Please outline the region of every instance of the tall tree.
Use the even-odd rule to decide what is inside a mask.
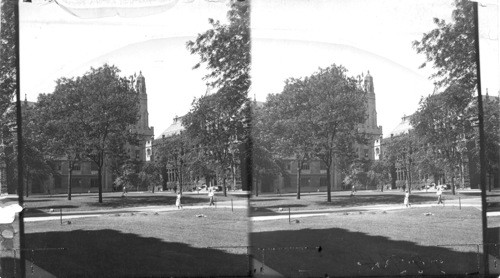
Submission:
[[[303,117],[309,120],[308,126],[312,129],[312,137],[314,141],[314,155],[319,158],[326,164],[328,180],[327,185],[327,201],[331,203],[331,181],[334,180],[334,171],[333,167],[334,157],[345,158],[349,157],[349,153],[342,153],[350,149],[341,145],[365,142],[363,135],[358,133],[358,125],[364,122],[367,118],[366,107],[366,93],[361,87],[361,79],[347,76],[347,71],[344,67],[333,64],[333,65],[324,69],[320,69],[308,79],[307,91],[310,98],[309,109]]]
[[[469,117],[463,114],[473,99],[468,89],[460,86],[451,86],[441,93],[433,95],[421,100],[419,110],[411,117],[411,123],[415,128],[416,134],[424,147],[432,149],[446,174],[451,179],[453,195],[455,192],[455,179],[457,168],[463,162],[462,155],[467,146],[465,136],[472,131],[471,122],[463,119]]]
[[[75,114],[79,115],[80,125],[83,135],[85,156],[95,163],[98,169],[98,174],[99,202],[102,203],[102,188],[103,168],[106,162],[107,158],[113,154],[112,150],[118,145],[122,145],[126,143],[126,139],[130,137],[130,126],[136,124],[139,118],[139,103],[138,96],[128,79],[118,75],[120,71],[116,67],[105,64],[97,69],[93,68],[78,80],[80,84],[78,93],[76,97],[77,105],[74,110]]]
[[[16,24],[17,20],[15,14],[15,10],[17,7],[16,1],[1,1],[0,6],[1,10],[0,23],[0,61],[2,61],[0,64],[0,115],[3,115],[9,107],[14,107],[12,102],[16,89],[16,74],[17,56],[16,51],[17,39]]]
[[[239,139],[242,133],[238,131],[242,128],[242,123],[234,118],[241,116],[237,114],[238,109],[234,109],[231,99],[227,99],[221,94],[214,94],[202,97],[195,102],[192,109],[183,119],[183,123],[186,127],[187,136],[193,139],[192,143],[208,158],[207,162],[217,165],[216,169],[223,182],[224,195],[226,195],[226,179],[230,176],[226,170],[230,168],[238,153],[231,151],[231,144]]]
[[[272,152],[272,145],[272,136],[267,136],[268,134],[265,124],[267,116],[262,108],[258,107],[258,103],[254,103],[253,106],[252,132],[253,144],[253,167],[252,171],[255,185],[255,195],[258,196],[259,192],[259,186],[265,176],[278,176],[280,173],[285,174],[280,166],[280,160],[276,158]]]
[[[262,110],[263,130],[262,135],[266,136],[260,140],[271,142],[271,146],[272,152],[286,159],[293,159],[296,163],[297,179],[296,177],[297,195],[298,200],[301,196],[301,174],[304,163],[310,159],[313,152],[314,143],[311,136],[313,135],[307,113],[312,109],[309,92],[307,89],[307,78],[303,79],[296,79],[292,78],[287,80],[282,93],[268,95],[267,100]]]
[[[6,173],[7,193],[12,194],[17,192],[17,163],[16,112],[16,107],[13,101],[16,91],[16,84],[17,53],[17,35],[16,24],[17,20],[16,13],[17,5],[16,1],[0,1],[1,12],[0,21],[0,88],[0,141],[2,141],[4,146],[0,151],[0,164],[3,164],[7,169]],[[2,184],[2,191],[5,190],[4,184]]]
[[[189,114],[184,117],[183,122],[187,131],[212,158],[219,163],[219,171],[223,176],[224,184],[226,177],[226,168],[230,167],[235,164],[236,157],[241,156],[241,151],[233,151],[229,147],[236,142],[241,145],[247,143],[249,130],[243,124],[246,115],[241,108],[245,106],[248,101],[247,95],[250,85],[250,6],[248,1],[230,1],[230,9],[227,14],[228,23],[224,24],[209,18],[212,28],[201,34],[193,41],[187,42],[187,47],[191,54],[198,54],[201,62],[195,64],[194,69],[204,65],[209,72],[204,78],[209,86],[214,92],[210,95],[206,95],[196,100]],[[242,148],[232,148],[237,150]],[[226,190],[224,185],[224,195]]]
[[[130,137],[130,126],[136,123],[139,117],[138,96],[129,80],[119,76],[119,68],[105,64],[97,69],[93,68],[83,76],[69,79],[65,78],[59,79],[54,93],[50,95],[41,95],[39,99],[39,106],[44,112],[46,123],[46,136],[50,139],[48,143],[68,157],[70,164],[70,171],[72,162],[81,159],[89,160],[97,164],[98,176],[99,202],[102,203],[102,182],[104,166],[115,153]],[[69,187],[69,197],[71,187]]]
[[[71,200],[72,194],[72,174],[76,163],[79,163],[82,157],[84,149],[84,142],[83,131],[80,125],[80,115],[75,113],[78,102],[79,85],[77,80],[62,78],[56,81],[57,84],[53,94],[40,94],[38,100],[36,107],[37,115],[37,125],[43,127],[41,134],[46,140],[46,145],[50,153],[53,158],[66,160],[68,163],[68,200]]]
[[[474,41],[475,35],[473,8],[474,2],[466,0],[455,0],[455,9],[452,13],[452,22],[447,22],[442,19],[434,18],[436,28],[427,33],[425,33],[420,41],[414,41],[413,45],[417,52],[425,54],[427,61],[420,66],[425,67],[429,63],[437,71],[430,76],[440,86],[445,87],[456,84],[461,86],[468,90],[474,90],[477,84],[476,67],[476,53]]]

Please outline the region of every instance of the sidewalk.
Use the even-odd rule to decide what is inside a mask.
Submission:
[[[25,215],[24,220],[26,222],[31,222],[55,220],[63,219],[62,220],[87,217],[98,217],[104,215],[123,213],[159,212],[178,211],[177,207],[171,205],[169,206],[153,206],[133,207],[116,209],[102,210],[78,211],[62,211],[62,217],[61,215],[61,211],[55,210],[53,212],[35,213],[29,213]],[[230,201],[216,202],[216,206],[203,205],[183,206],[183,209],[215,209],[219,208],[230,209],[245,209],[249,206],[246,205],[246,200],[237,200],[239,201],[234,201],[232,207]]]
[[[275,211],[276,214],[272,215],[256,216],[250,217],[250,221],[258,221],[273,220],[290,218],[296,218],[318,216],[323,216],[336,213],[378,211],[384,211],[408,209],[403,204],[392,204],[390,205],[375,205],[352,207],[342,207],[326,209],[310,210],[300,210],[290,211],[286,210],[280,211]],[[453,200],[445,201],[445,207],[474,207],[481,211],[481,202],[480,198],[470,198],[472,199],[460,200]],[[427,203],[425,204],[413,204],[412,208],[432,207],[441,206],[433,203]],[[500,212],[487,212],[488,217],[500,216]]]

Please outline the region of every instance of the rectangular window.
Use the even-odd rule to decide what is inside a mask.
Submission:
[[[310,170],[310,167],[309,162],[304,162],[302,165],[302,170]]]
[[[73,170],[75,171],[79,171],[81,170],[81,166],[80,163],[76,162],[74,162],[73,166]]]
[[[91,187],[98,187],[98,180],[97,178],[93,178],[89,181],[91,182]]]
[[[135,150],[135,155],[136,159],[139,159],[140,157],[140,151],[139,150]]]
[[[286,164],[286,170],[291,170],[291,162],[287,163]]]
[[[61,162],[56,162],[56,167],[57,171],[61,171],[62,170],[62,166]]]

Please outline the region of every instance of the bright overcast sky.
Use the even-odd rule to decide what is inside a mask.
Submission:
[[[412,41],[421,38],[422,34],[434,28],[433,17],[449,19],[453,8],[451,0],[276,0],[252,0],[252,95],[264,102],[268,93],[278,93],[282,90],[285,78],[311,75],[320,67],[325,67],[334,63],[344,65],[352,76],[370,71],[373,77],[377,102],[378,124],[383,126],[384,136],[388,136],[390,132],[399,122],[402,116],[413,113],[417,109],[419,98],[433,92],[432,81],[427,80],[431,69],[417,69],[426,57],[416,54],[411,45]],[[105,62],[118,66],[126,76],[141,70],[145,76],[149,101],[149,119],[157,136],[171,124],[173,117],[188,112],[193,98],[202,95],[206,90],[203,71],[190,69],[198,60],[198,56],[190,55],[184,43],[210,27],[207,22],[208,17],[225,20],[227,4],[202,0],[189,1],[180,1],[170,9],[158,14],[134,18],[111,17],[96,19],[80,19],[66,12],[53,2],[44,5],[21,3],[21,82],[22,94],[27,94],[29,100],[34,101],[39,93],[48,93],[52,91],[57,78],[81,75],[92,66],[98,66]],[[489,59],[482,59],[483,72],[483,88],[489,88],[490,94],[498,91],[499,61],[498,54],[498,5],[488,5],[481,8],[483,26],[481,46],[482,55]]]

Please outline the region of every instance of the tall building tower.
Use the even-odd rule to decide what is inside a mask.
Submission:
[[[142,161],[150,161],[152,153],[152,143],[154,136],[154,127],[149,127],[148,116],[148,107],[147,103],[148,99],[147,96],[145,79],[141,71],[137,78],[135,87],[136,91],[139,96],[139,111],[140,117],[137,123],[132,129],[140,136],[140,141],[138,146],[130,146],[129,155],[132,158]]]
[[[374,89],[374,85],[373,78],[368,70],[368,72],[364,79],[364,89],[367,94],[367,117],[366,122],[360,125],[360,131],[366,133],[370,138],[369,145],[361,146],[362,145],[357,146],[358,152],[358,156],[361,158],[367,158],[372,160],[377,157],[377,152],[376,148],[374,144],[382,135],[382,127],[377,125],[376,98]]]

